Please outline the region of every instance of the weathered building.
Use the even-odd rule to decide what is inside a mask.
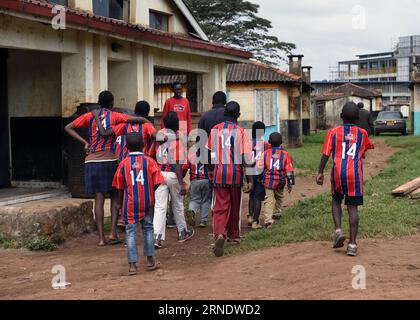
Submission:
[[[372,112],[377,112],[382,110],[382,96],[380,92],[368,90],[352,83],[347,83],[321,94],[314,94],[312,98],[312,114],[314,115],[313,119],[315,122],[316,129],[326,129],[338,126],[342,123],[342,119],[340,117],[343,106],[348,102],[352,101],[356,103],[363,102],[366,109]]]
[[[132,109],[138,100],[154,101],[154,75],[186,74],[188,78],[187,85],[195,111],[203,111],[210,107],[212,94],[218,90],[226,90],[226,63],[245,62],[251,57],[250,53],[235,49],[209,41],[182,0],[111,0],[96,1],[88,0],[53,0],[47,1],[25,0],[0,0],[0,152],[1,156],[0,175],[0,186],[9,186],[11,181],[51,181],[62,183],[65,173],[62,127],[68,117],[74,114],[80,104],[95,102],[100,91],[107,89],[114,93],[116,106]],[[64,8],[56,7],[56,3],[64,4]]]

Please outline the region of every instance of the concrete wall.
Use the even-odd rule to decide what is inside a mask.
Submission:
[[[365,108],[369,111],[370,100],[358,97],[353,96],[347,97],[339,99],[326,101],[325,108],[326,106],[326,123],[328,128],[332,128],[338,126],[342,124],[341,114],[343,106],[348,102],[352,101],[356,103],[362,102],[365,104]]]
[[[414,121],[414,134],[416,135],[420,135],[420,83],[415,83],[414,86],[412,93],[412,97],[411,102],[412,103],[411,110],[413,111]]]
[[[8,91],[9,113],[10,117],[61,117],[61,58],[59,54],[46,52],[35,51],[9,50],[8,67]]]

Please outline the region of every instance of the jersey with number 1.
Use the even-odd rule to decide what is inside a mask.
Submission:
[[[263,176],[263,181],[265,189],[275,190],[279,188],[283,188],[286,183],[286,175],[290,172],[294,172],[294,170],[291,157],[283,148],[279,147],[274,147],[264,152],[264,156],[259,160],[259,162],[263,161],[263,169],[264,167]]]
[[[351,124],[346,124],[329,130],[322,150],[323,154],[328,157],[332,156],[333,162],[331,177],[332,192],[335,194],[343,194],[352,197],[363,196],[364,192],[363,179],[363,157],[367,150],[375,148],[369,139],[367,131]]]

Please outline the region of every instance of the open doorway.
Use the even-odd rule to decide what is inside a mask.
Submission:
[[[8,121],[9,117],[8,112],[7,89],[7,62],[8,50],[6,49],[0,48],[0,188],[10,186],[10,170],[9,151],[10,147],[9,140],[9,125]]]

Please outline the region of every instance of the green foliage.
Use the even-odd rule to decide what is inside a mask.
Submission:
[[[360,208],[360,223],[359,238],[367,238],[378,237],[389,238],[406,236],[416,234],[420,225],[420,201],[407,198],[396,198],[391,195],[392,190],[401,184],[420,176],[420,137],[391,137],[385,141],[390,145],[403,148],[388,160],[389,166],[378,175],[365,183],[365,205]],[[331,216],[331,197],[328,193],[300,201],[287,210],[283,219],[272,229],[252,232],[246,236],[246,241],[236,248],[227,249],[231,253],[253,250],[293,243],[308,241],[330,241],[333,231],[333,224]],[[347,215],[343,214],[343,226],[348,234],[348,222]]]
[[[57,247],[57,243],[47,237],[39,237],[41,238],[30,240],[26,240],[24,241],[13,238],[7,239],[0,239],[0,247],[7,249],[14,249],[25,248],[31,251],[54,251]]]
[[[257,60],[273,65],[277,65],[284,59],[284,55],[289,53],[296,48],[295,44],[280,41],[277,37],[270,35],[270,29],[272,29],[272,25],[270,21],[258,16],[259,5],[243,0],[185,0],[187,4],[205,32],[208,36],[210,40],[227,44],[252,52]]]

